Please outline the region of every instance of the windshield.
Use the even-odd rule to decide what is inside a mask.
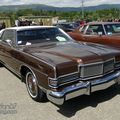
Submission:
[[[74,29],[78,27],[77,24],[78,23],[64,23],[66,24],[61,24],[61,26],[65,28]]]
[[[106,33],[108,34],[112,33],[110,34],[119,33],[120,33],[120,24],[108,24],[104,25],[105,27]]]
[[[57,28],[40,28],[38,29],[30,29],[19,31],[17,33],[17,41],[18,45],[29,45],[38,43],[47,42],[63,42],[70,41],[71,39],[68,35],[61,30]]]

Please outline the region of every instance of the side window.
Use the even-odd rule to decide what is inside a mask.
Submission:
[[[111,25],[107,24],[109,25],[105,25],[105,28],[107,35],[112,35],[110,34],[115,33],[115,31],[113,27],[113,25],[109,24]]]
[[[96,35],[100,34],[104,35],[104,33],[105,35],[104,30],[102,25],[89,25],[88,30],[87,28],[86,34],[92,35],[90,34]]]
[[[14,44],[15,42],[15,31],[11,30],[5,30],[2,35],[1,38],[2,41],[8,40],[8,39],[12,41]]]

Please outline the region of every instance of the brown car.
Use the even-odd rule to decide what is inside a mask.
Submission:
[[[72,38],[78,41],[95,42],[93,43],[105,44],[116,47],[120,47],[120,22],[91,22],[85,25],[81,28],[80,27],[79,31],[69,32],[68,33]]]
[[[97,45],[93,43],[75,42],[65,33],[60,29],[56,27],[34,26],[19,27],[7,28],[1,32],[0,49],[0,63],[11,71],[15,74],[19,76],[26,85],[28,92],[31,98],[37,101],[43,101],[46,95],[51,102],[56,104],[61,105],[67,100],[82,95],[89,95],[93,92],[100,90],[103,90],[115,84],[120,82],[120,69],[119,71],[120,65],[120,51],[111,48],[103,45]]]

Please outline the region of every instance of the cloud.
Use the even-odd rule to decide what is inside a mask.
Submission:
[[[120,1],[116,0],[98,0],[100,1],[96,0],[87,0],[83,3],[85,3],[85,6],[93,6],[103,4],[120,4]]]
[[[14,1],[16,0],[1,0],[0,3],[0,5],[11,5],[26,4],[43,4],[59,7],[81,7],[81,2],[82,0],[18,0]],[[118,0],[84,0],[82,1],[84,1],[84,6],[92,6],[102,4],[116,4],[120,3],[120,1]]]

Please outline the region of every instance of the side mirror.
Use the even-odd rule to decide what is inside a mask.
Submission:
[[[112,34],[112,32],[108,32],[107,35],[111,36]]]
[[[98,32],[98,35],[101,36],[104,34],[102,32]]]
[[[12,46],[12,41],[9,39],[5,40],[5,42],[10,46]]]

